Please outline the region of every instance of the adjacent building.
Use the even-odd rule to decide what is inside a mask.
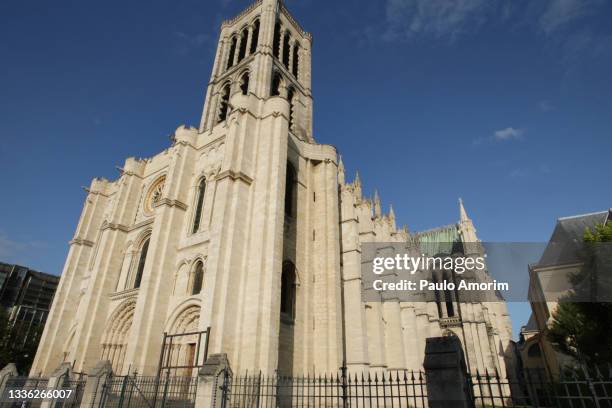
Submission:
[[[58,276],[38,272],[22,266],[4,263],[0,263],[0,306],[7,311],[11,326],[21,329],[25,341],[31,329],[45,324],[59,280]]]
[[[593,213],[559,218],[545,250],[538,263],[529,266],[529,297],[531,305],[532,314],[527,325],[522,330],[522,341],[519,347],[522,361],[525,368],[537,369],[552,377],[558,377],[561,367],[572,362],[569,357],[555,350],[546,336],[560,299],[569,294],[568,290],[573,286],[569,282],[569,277],[580,272],[583,266],[583,261],[579,253],[583,245],[585,229],[593,230],[596,225],[609,223],[612,218],[612,209]]]

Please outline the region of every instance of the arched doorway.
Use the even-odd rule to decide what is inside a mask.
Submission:
[[[107,326],[102,339],[102,352],[101,359],[110,361],[114,372],[118,374],[122,374],[124,369],[124,363],[127,346],[131,330],[136,302],[134,299],[129,299],[119,305],[108,320]]]
[[[189,377],[196,375],[197,367],[203,365],[208,332],[199,331],[200,307],[196,303],[181,307],[180,311],[170,318],[164,337],[160,369],[168,374],[176,376]]]

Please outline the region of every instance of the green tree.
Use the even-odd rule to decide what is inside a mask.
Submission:
[[[586,229],[583,237],[585,244],[582,254],[584,265],[580,272],[570,278],[574,291],[565,299],[561,301],[553,315],[553,321],[547,335],[552,344],[561,352],[589,364],[596,364],[604,362],[612,362],[612,303],[595,301],[605,296],[610,297],[608,271],[610,267],[611,245],[602,243],[612,243],[612,224],[599,224],[592,230]]]

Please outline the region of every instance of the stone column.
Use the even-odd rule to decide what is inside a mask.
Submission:
[[[386,299],[382,305],[383,311],[383,316],[386,322],[384,345],[386,350],[386,366],[391,370],[395,369],[400,370],[407,368],[404,352],[405,348],[403,343],[401,313],[399,300]]]
[[[292,73],[293,62],[293,58],[295,58],[294,52],[294,48],[293,44],[289,44],[289,56],[287,70]]]
[[[280,27],[280,35],[279,46],[279,50],[278,54],[279,56],[278,58],[282,65],[284,50],[284,38],[286,33],[284,30],[282,24]]]
[[[236,66],[239,61],[239,57],[242,40],[242,35],[237,35],[236,47],[234,53],[233,58],[233,62],[232,66]]]
[[[71,369],[71,363],[62,363],[50,376],[48,380],[47,386],[47,390],[55,390],[63,388],[63,382],[70,375]],[[55,404],[56,401],[53,398],[49,398],[42,401],[40,408],[52,408]]]
[[[213,70],[213,74],[211,79],[214,80],[218,76],[222,74],[226,66],[226,62],[228,39],[222,36],[218,44],[217,53],[216,58],[214,64],[215,69]]]
[[[249,26],[248,29],[247,43],[246,44],[245,58],[249,56],[250,54],[251,45],[253,40],[253,26]]]
[[[85,386],[81,403],[81,407],[99,407],[101,402],[104,397],[104,392],[109,378],[112,373],[112,367],[110,361],[99,361],[91,371],[89,372]]]
[[[474,404],[471,397],[471,392],[468,388],[467,373],[464,356],[459,338],[455,336],[435,337],[426,339],[426,347],[424,365],[427,381],[428,400],[430,408],[472,408]]]
[[[406,361],[406,367],[410,370],[420,370],[422,365],[422,359],[419,352],[417,340],[419,336],[416,314],[414,305],[405,303],[400,303],[401,313],[402,331],[404,343],[404,350]]]
[[[227,356],[226,354],[214,354],[209,356],[198,374],[198,379],[195,408],[204,408],[223,407],[224,390],[228,387],[227,381],[231,381],[232,373]]]

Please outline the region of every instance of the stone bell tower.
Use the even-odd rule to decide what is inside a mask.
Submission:
[[[337,167],[336,152],[333,147],[314,143],[312,132],[311,58],[311,35],[303,30],[279,0],[260,0],[234,18],[223,23],[218,47],[205,101],[199,132],[206,135],[225,135],[225,156],[216,180],[215,213],[211,228],[208,267],[214,273],[204,294],[202,326],[212,326],[211,352],[227,352],[232,365],[244,370],[278,371],[285,374],[336,370],[341,364],[340,245],[338,225]]]
[[[290,131],[303,140],[312,142],[311,48],[312,40],[311,35],[303,30],[279,0],[260,0],[249,7],[233,19],[223,21],[214,64],[206,96],[200,127],[200,131],[206,131],[222,121],[233,107],[230,102],[232,96],[236,93],[254,95],[260,102],[271,96],[281,96],[290,102]]]

